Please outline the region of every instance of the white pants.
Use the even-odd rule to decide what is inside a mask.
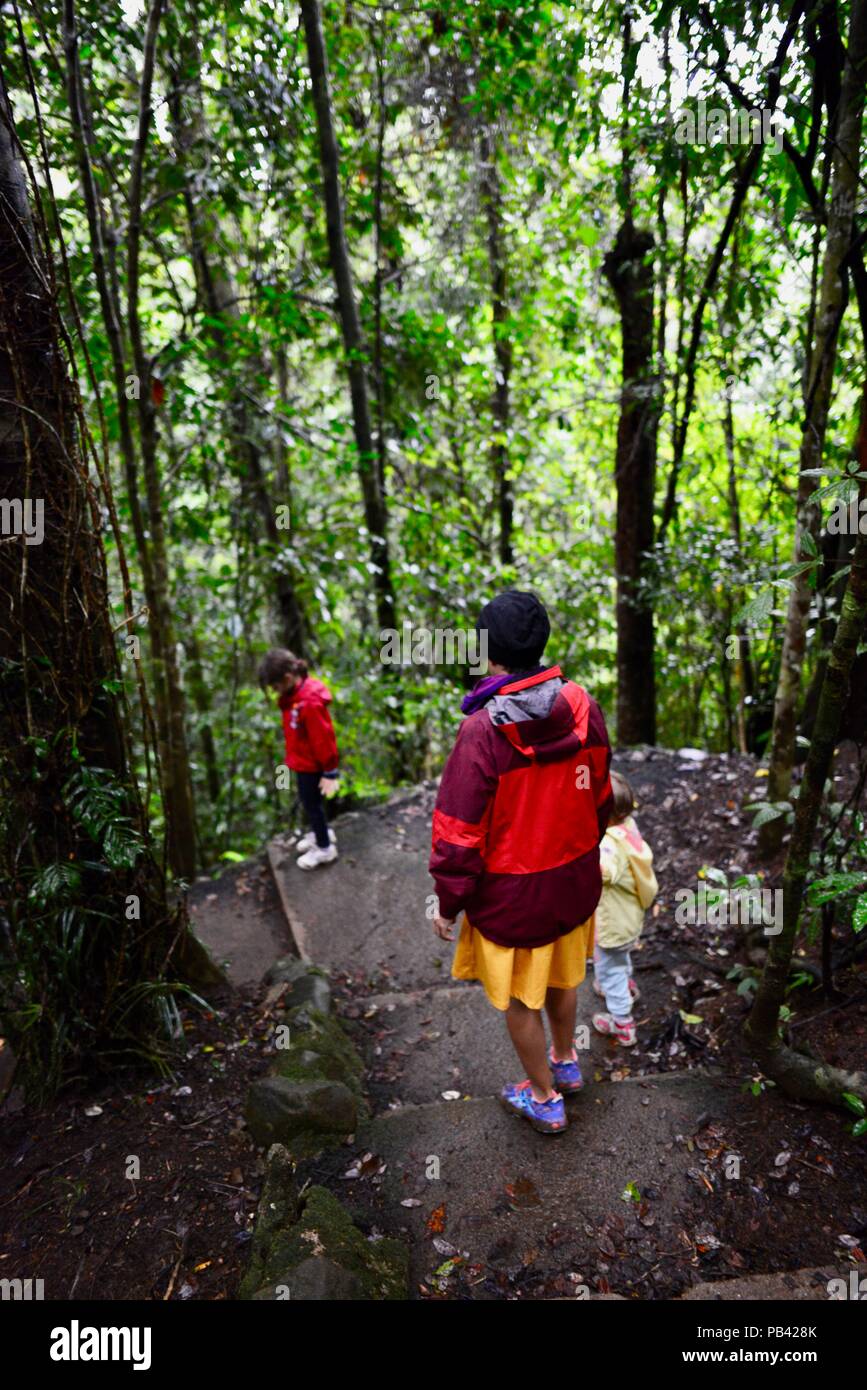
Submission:
[[[632,1017],[632,1000],[628,983],[632,973],[630,949],[633,942],[622,948],[604,948],[597,943],[594,952],[594,967],[596,980],[604,993],[607,1010],[615,1019],[623,1021]]]

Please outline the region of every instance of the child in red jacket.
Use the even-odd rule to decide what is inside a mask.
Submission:
[[[309,870],[335,861],[338,856],[334,832],[328,829],[323,798],[336,793],[338,756],[336,737],[328,706],[332,698],[331,693],[323,683],[309,676],[307,663],[286,649],[275,648],[268,651],[260,664],[258,674],[261,688],[275,690],[282,715],[285,741],[286,765],[296,773],[300,799],[309,820],[311,832],[303,837],[296,848],[302,851],[297,863],[300,868]]]

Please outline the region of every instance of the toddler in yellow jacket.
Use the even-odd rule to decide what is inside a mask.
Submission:
[[[612,817],[600,846],[600,864],[603,883],[602,895],[595,916],[594,990],[605,999],[607,1011],[595,1014],[592,1021],[597,1033],[616,1037],[622,1046],[633,1046],[637,1040],[632,1008],[638,993],[632,977],[631,949],[635,947],[642,931],[645,911],[655,899],[658,890],[651,849],[642,838],[632,814],[635,805],[633,792],[627,780],[613,770],[610,775],[614,803]]]

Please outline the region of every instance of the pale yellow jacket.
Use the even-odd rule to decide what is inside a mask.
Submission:
[[[602,948],[622,948],[637,942],[642,930],[645,911],[657,896],[658,884],[652,867],[653,857],[651,849],[643,839],[633,818],[629,816],[624,822],[608,827],[600,846],[600,862],[603,885],[602,895],[595,916],[595,939]]]

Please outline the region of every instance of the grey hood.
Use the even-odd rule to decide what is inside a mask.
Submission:
[[[566,683],[561,677],[555,677],[538,684],[529,686],[519,691],[493,696],[486,706],[492,724],[498,726],[548,718],[560,691]]]

